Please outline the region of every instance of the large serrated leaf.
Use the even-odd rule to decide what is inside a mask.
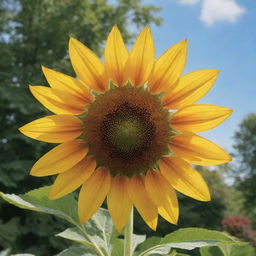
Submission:
[[[248,244],[244,243],[242,244],[224,244],[220,246],[216,246],[200,248],[200,252],[201,256],[255,256],[256,254],[256,252],[254,248]]]
[[[86,223],[78,228],[71,228],[64,231],[56,235],[79,243],[89,248],[93,248],[97,250],[97,248],[106,255],[119,256],[123,254],[123,249],[124,243],[123,239],[120,239],[119,236],[120,235],[114,227],[114,226],[108,211],[104,209],[100,208],[92,218]],[[145,240],[146,236],[144,235],[135,235],[135,233],[132,237],[133,245],[133,251],[137,245]]]
[[[209,230],[201,228],[184,228],[176,231],[172,233],[167,235],[163,238],[163,242],[166,243],[172,242],[174,243],[178,242],[199,241],[236,241],[238,240],[234,238],[225,233],[217,231]]]
[[[107,255],[111,255],[111,252],[113,248],[113,244],[114,240],[118,238],[119,234],[116,229],[115,229],[112,221],[108,211],[104,209],[100,208],[94,215],[90,220],[83,225],[85,232],[90,237],[94,244],[95,244]]]
[[[90,243],[89,239],[86,239],[86,238],[78,228],[69,228],[64,231],[55,235],[72,241],[85,245],[88,248],[94,249],[95,247],[91,241]]]
[[[60,199],[54,200],[48,200],[48,194],[51,187],[48,186],[37,189],[31,191],[22,195],[9,194],[5,194],[0,191],[0,196],[9,203],[21,208],[44,213],[51,214],[64,219],[68,221],[73,224],[78,223],[77,206],[76,202],[72,195],[68,195]]]
[[[226,244],[226,245],[237,244],[242,244],[238,240],[224,233],[200,228],[184,228],[186,229],[181,229],[165,236],[164,238],[158,238],[156,237],[148,239],[143,243],[139,247],[135,255],[143,256],[155,254],[167,253],[172,248],[178,248],[188,250],[192,250],[196,248],[201,248],[201,247]]]
[[[136,247],[140,244],[145,241],[146,237],[146,235],[139,235],[133,234],[132,237],[132,251],[135,251]]]
[[[163,255],[169,253],[170,249],[170,248],[163,246],[158,247],[158,245],[161,245],[162,238],[160,237],[151,237],[147,239],[141,244],[136,248],[135,255],[144,255],[161,254]]]
[[[56,255],[54,256],[97,256],[99,255],[95,252],[89,249],[81,247],[75,246],[71,246],[73,247],[68,248]]]
[[[123,255],[124,247],[124,240],[122,239],[115,239],[112,243],[112,245],[111,256],[119,256]]]
[[[118,238],[119,234],[112,223],[111,218],[107,210],[100,208],[89,221],[82,225],[79,225],[75,228],[70,228],[56,235],[76,242],[77,242],[87,247],[96,251],[99,251],[105,255],[118,255],[119,252],[122,251],[123,245],[123,241]]]

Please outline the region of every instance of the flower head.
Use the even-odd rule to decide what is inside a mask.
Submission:
[[[210,196],[207,185],[201,176],[190,164],[205,165],[212,165],[225,163],[231,160],[230,156],[220,147],[195,133],[211,129],[223,122],[231,113],[230,109],[213,105],[193,104],[209,91],[218,76],[218,70],[200,70],[181,76],[186,62],[187,40],[181,41],[170,48],[155,61],[154,45],[150,29],[146,26],[139,35],[131,51],[127,50],[117,26],[114,26],[107,39],[103,64],[91,50],[75,39],[71,38],[69,45],[70,58],[78,78],[71,77],[44,67],[43,71],[50,86],[30,86],[31,93],[47,108],[55,114],[38,119],[20,128],[21,133],[35,139],[52,143],[61,143],[38,160],[31,169],[31,175],[39,177],[58,174],[49,195],[49,199],[57,199],[81,187],[78,202],[78,211],[81,222],[86,222],[97,210],[106,198],[109,211],[116,227],[119,231],[123,229],[129,217],[132,205],[136,207],[141,216],[152,229],[156,229],[158,214],[172,223],[177,223],[179,208],[175,190],[200,201],[210,201]]]

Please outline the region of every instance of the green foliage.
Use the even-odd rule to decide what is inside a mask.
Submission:
[[[4,248],[8,248],[12,246],[12,245],[19,235],[19,227],[20,223],[19,222],[19,218],[15,217],[17,218],[12,218],[11,220],[6,223],[3,224],[1,220],[0,224],[0,228],[3,235],[4,234],[3,236],[0,236],[0,242],[3,246]]]
[[[75,201],[71,195],[65,197],[54,202],[47,199],[49,191],[49,187],[45,187],[31,191],[23,195],[8,194],[0,193],[1,197],[8,202],[20,208],[48,214],[64,219],[75,226],[56,235],[78,243],[82,247],[72,246],[57,255],[89,255],[112,256],[122,255],[124,240],[115,229],[108,211],[104,209],[100,209],[89,221],[84,224],[80,224],[77,218],[75,206]],[[134,236],[133,240],[136,241],[133,254],[138,256],[161,255],[169,253],[174,248],[186,250],[191,250],[198,248],[213,246],[218,246],[223,254],[223,256],[234,256],[226,253],[232,251],[235,245],[238,251],[240,245],[245,247],[248,245],[222,232],[208,230],[200,228],[184,228],[162,237],[150,237],[144,241],[145,237]],[[240,254],[233,254],[237,256]]]
[[[234,149],[236,150],[235,155],[236,158],[240,163],[235,170],[236,176],[237,177],[236,184],[237,188],[243,193],[244,199],[244,207],[246,212],[248,216],[255,220],[256,218],[255,210],[256,200],[256,192],[255,188],[256,180],[256,114],[250,114],[241,122],[237,131],[234,136],[235,142]],[[253,224],[256,226],[256,223]]]
[[[73,224],[79,223],[77,213],[77,206],[76,201],[72,195],[68,195],[63,198],[56,200],[49,200],[48,197],[50,186],[49,186],[38,189],[36,189],[22,195],[18,196],[14,194],[5,194],[0,191],[0,196],[9,203],[21,208],[30,210],[35,211],[51,214],[64,219],[68,221]]]
[[[235,186],[228,186],[226,183],[226,178],[229,178],[231,174],[233,166],[229,164],[215,166],[213,170],[210,170],[205,167],[198,166],[197,168],[203,176],[207,183],[209,187],[211,195],[213,200],[218,199],[220,203],[224,206],[224,211],[221,212],[226,216],[230,216],[239,215],[243,214],[244,210],[244,198],[241,191],[237,190]],[[221,220],[218,220],[219,225]]]
[[[223,245],[218,247],[216,246],[200,248],[200,255],[203,256],[255,256],[256,251],[255,250],[252,246],[245,244],[236,245],[238,244],[232,244],[234,245]]]
[[[114,1],[100,0],[63,0],[59,1],[51,0],[0,0],[0,46],[1,50],[0,69],[0,106],[1,112],[0,125],[0,190],[7,192],[23,193],[29,190],[52,183],[52,178],[36,178],[28,175],[30,169],[34,162],[50,148],[49,144],[40,142],[27,138],[18,132],[19,127],[37,118],[49,113],[33,98],[28,89],[28,84],[39,85],[46,85],[41,69],[42,65],[73,75],[68,56],[67,47],[70,36],[76,37],[101,56],[102,52],[102,47],[111,28],[114,24],[118,25],[124,37],[126,43],[132,42],[134,35],[131,28],[136,30],[136,35],[142,26],[152,23],[159,24],[161,20],[155,16],[158,9],[151,5],[143,5],[140,0],[118,0]],[[27,212],[23,212],[2,202],[1,201],[0,216],[2,220],[0,224],[0,250],[10,245],[14,252],[29,250],[33,247],[33,243],[37,244],[37,255],[50,255],[57,251],[56,248],[64,248],[65,244],[58,238],[49,239],[49,235],[64,228],[63,221],[58,221],[52,216],[46,217],[42,215],[32,214],[28,217]],[[13,236],[8,242],[2,235],[8,227],[12,229],[15,216],[17,216],[16,222],[23,223],[22,228],[13,232]]]
[[[178,248],[188,250],[192,250],[198,247],[203,247],[211,245],[216,245],[220,246],[225,245],[232,245],[238,243],[234,238],[230,237],[223,233],[216,231],[212,231],[204,229],[196,228],[187,228],[183,229],[179,229],[179,230],[167,235],[163,238],[157,237],[152,237],[148,239],[142,244],[139,246],[139,250],[136,255],[142,256],[146,255],[168,253],[169,248]]]
[[[98,254],[93,251],[89,249],[87,249],[81,246],[74,246],[70,247],[57,254],[56,256],[98,256]]]
[[[256,148],[255,150],[256,144],[256,114],[250,114],[240,123],[238,131],[236,132],[234,137],[235,141],[234,149],[236,150],[236,157],[239,161],[240,159],[241,167],[240,171],[243,171],[245,175],[246,174],[256,174]]]
[[[67,229],[56,236],[64,238],[86,245],[86,247],[95,251],[102,251],[107,254],[112,245],[118,237],[118,232],[114,228],[107,210],[102,209],[97,212],[85,225],[81,225],[78,219],[77,212],[77,206],[76,201],[72,195],[68,195],[60,199],[52,201],[48,199],[48,194],[51,187],[45,187],[34,190],[22,195],[8,194],[0,193],[0,196],[7,202],[20,208],[34,211],[53,215],[65,220],[76,227],[71,229]]]

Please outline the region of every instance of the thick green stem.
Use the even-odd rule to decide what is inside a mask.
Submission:
[[[132,242],[133,226],[133,209],[132,207],[130,218],[125,228],[124,237],[124,256],[132,256]]]

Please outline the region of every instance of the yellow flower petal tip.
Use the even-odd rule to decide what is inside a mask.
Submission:
[[[211,201],[211,196],[209,190],[205,191],[203,195],[201,195],[200,201],[204,202],[208,202]]]
[[[53,193],[51,189],[48,195],[48,199],[51,200],[56,200],[60,198],[59,196],[58,198],[58,194]]]
[[[20,132],[33,139],[60,144],[41,157],[32,167],[30,174],[38,177],[57,175],[48,196],[50,200],[57,200],[81,187],[78,199],[78,214],[81,224],[90,219],[106,199],[108,209],[117,230],[121,232],[128,221],[132,207],[136,208],[144,221],[151,229],[156,230],[159,215],[171,223],[177,225],[179,214],[179,208],[176,191],[200,201],[211,201],[208,187],[201,174],[191,164],[209,166],[228,162],[233,159],[219,146],[195,133],[209,130],[222,123],[234,111],[228,108],[207,104],[194,104],[210,90],[217,78],[219,70],[203,69],[182,75],[186,64],[188,39],[180,41],[165,51],[159,58],[155,60],[155,47],[150,27],[146,26],[139,34],[129,53],[117,25],[114,25],[107,38],[103,63],[87,46],[71,36],[68,43],[70,60],[76,74],[75,78],[53,70],[44,66],[41,67],[49,86],[29,85],[29,89],[34,97],[44,106],[54,114],[33,121],[19,128]],[[159,171],[153,169],[159,163]],[[165,156],[169,149],[170,154]]]
[[[163,103],[166,108],[171,109],[181,109],[185,107],[193,104],[204,96],[211,88],[215,82],[218,76],[218,70],[209,70],[205,69],[191,72],[185,75],[180,77],[175,86],[170,87],[166,93],[163,97]]]
[[[233,110],[225,107],[218,106],[207,104],[195,104],[193,105],[187,106],[181,109],[174,114],[171,122],[173,127],[178,130],[188,132],[203,132],[211,129],[217,126],[223,122],[232,114]]]
[[[69,45],[76,42],[80,42],[78,40],[72,37],[70,37],[69,40]]]
[[[200,136],[193,133],[186,132],[178,134],[172,138],[171,142],[169,145],[170,149],[176,156],[181,157],[189,163],[198,165],[207,166],[217,165],[226,163],[232,160],[230,155],[224,150],[220,147],[214,143]]]
[[[129,219],[132,207],[132,203],[130,199],[128,194],[127,187],[128,180],[126,177],[122,176],[116,176],[111,179],[111,183],[110,190],[107,196],[107,204],[109,212],[112,217],[112,219],[116,228],[120,233],[123,228],[124,228]]]
[[[188,46],[188,39],[185,39],[176,44],[179,45],[180,45],[181,48],[187,48]]]
[[[41,157],[33,166],[30,172],[30,175],[40,177],[52,175],[64,172],[74,166],[79,162],[87,155],[88,151],[88,147],[86,147],[83,141],[79,140],[72,140],[74,141],[69,141],[61,144],[57,146]]]
[[[148,80],[154,64],[155,58],[155,52],[154,43],[150,28],[149,27],[145,27],[140,33],[137,38],[130,52],[126,67],[126,72],[128,73],[128,77],[130,81],[135,87],[139,87],[143,85]]]
[[[42,65],[41,68],[46,78],[47,76],[47,74],[52,71],[54,70],[51,70],[51,69],[47,67]],[[56,72],[56,71],[55,70],[55,72]]]
[[[160,56],[155,62],[151,73],[149,77],[148,83],[148,87],[149,91],[153,94],[159,94],[162,92],[167,92],[170,88],[174,87],[183,71],[186,62],[187,50],[187,40],[184,40],[180,42],[171,47]]]
[[[80,41],[79,41],[73,37],[70,37],[69,40],[68,46],[70,50],[75,44],[81,44]]]
[[[48,68],[43,65],[41,65],[41,68],[43,72],[46,70],[48,70]]]
[[[66,142],[72,140],[76,138],[82,134],[82,124],[81,120],[71,115],[52,115],[42,118],[40,118],[29,123],[20,128],[20,131],[27,136],[38,140],[47,142],[52,143],[61,143]]]
[[[117,26],[114,26],[109,34],[109,35],[106,41],[106,45],[104,53],[104,63],[107,80],[111,81],[117,86],[123,86],[127,83],[128,77],[126,72],[125,71],[126,65],[129,55],[128,51],[124,43],[123,39],[119,30]]]
[[[233,109],[227,108],[226,109],[226,118],[223,120],[225,120],[235,111]],[[223,106],[223,108],[224,108],[224,107]]]
[[[147,223],[148,226],[154,231],[156,231],[158,222],[158,220],[154,221],[152,222],[154,223]]]

